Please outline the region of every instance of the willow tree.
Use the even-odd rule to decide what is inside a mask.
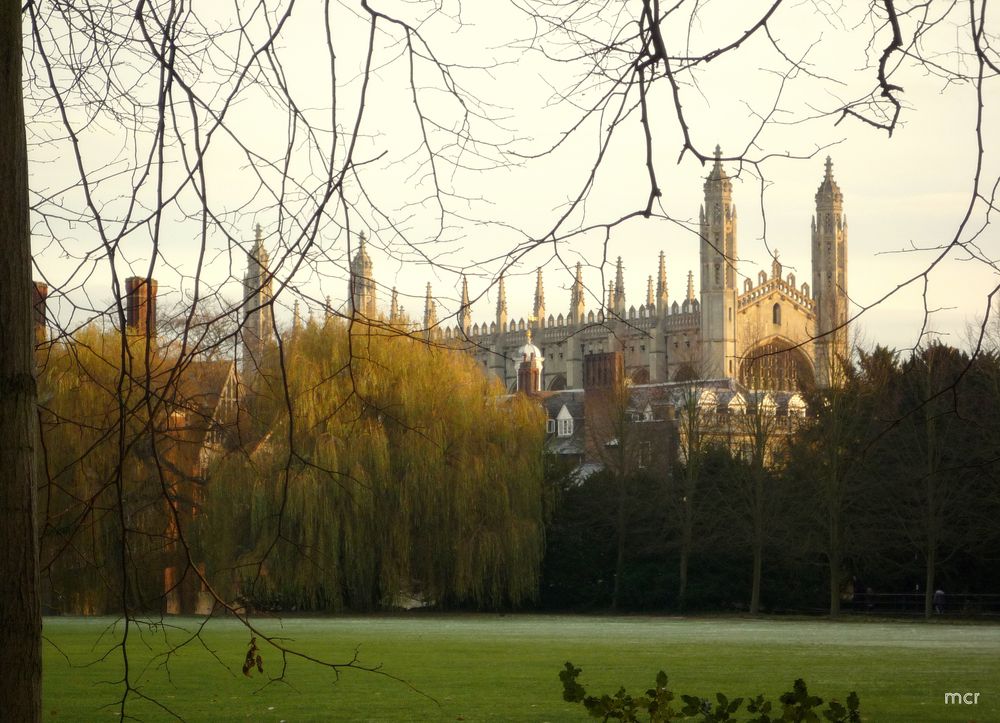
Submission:
[[[47,605],[62,612],[100,614],[115,610],[160,610],[164,594],[164,571],[169,565],[169,540],[178,508],[189,505],[190,464],[180,463],[190,425],[179,421],[191,403],[178,397],[180,372],[176,358],[161,353],[142,336],[128,335],[124,356],[118,332],[103,332],[92,325],[66,340],[51,343],[38,353],[39,413],[43,444],[38,463],[42,494],[39,506],[43,592]]]
[[[230,596],[308,609],[369,609],[393,604],[400,596],[416,596],[443,606],[466,605],[490,609],[525,602],[536,595],[543,549],[542,448],[544,421],[540,407],[525,396],[501,397],[502,391],[465,353],[438,348],[389,329],[379,331],[332,321],[296,329],[283,352],[288,403],[268,398],[270,387],[264,379],[248,403],[254,414],[268,416],[265,435],[250,453],[241,450],[223,459],[209,472],[205,510],[199,515],[200,545],[216,580],[229,580],[220,590]]]

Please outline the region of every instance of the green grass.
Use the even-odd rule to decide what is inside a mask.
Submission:
[[[264,646],[264,674],[246,678],[240,670],[250,636],[233,620],[211,620],[199,641],[185,646],[166,662],[159,656],[169,644],[180,643],[197,624],[193,618],[168,619],[157,632],[133,632],[129,648],[133,680],[141,691],[191,721],[509,720],[548,721],[586,719],[582,707],[563,703],[557,675],[566,659],[583,668],[581,682],[592,692],[614,692],[620,684],[639,693],[651,685],[657,669],[666,669],[674,692],[714,697],[717,690],[732,696],[764,693],[776,697],[803,676],[812,692],[828,700],[858,690],[865,721],[892,722],[1000,721],[1000,630],[999,626],[816,620],[687,619],[642,617],[503,616],[411,616],[257,620],[263,629],[286,638],[307,653],[339,661],[350,660],[357,646],[362,663],[377,664],[435,699],[437,703],[384,676],[346,670],[337,681],[331,671],[291,659],[283,682],[266,682],[280,672],[280,656]],[[117,716],[123,670],[120,651],[112,650],[114,619],[46,618],[44,713],[47,720],[101,721]],[[164,711],[138,699],[129,701],[128,713],[143,720],[170,720]],[[943,705],[945,691],[981,692],[978,706]]]

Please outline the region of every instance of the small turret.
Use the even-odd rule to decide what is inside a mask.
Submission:
[[[391,292],[390,317],[390,323],[399,323],[401,319],[400,314],[400,308],[398,302],[398,293],[396,287],[393,285]]]
[[[253,246],[247,256],[247,266],[244,278],[243,326],[241,331],[243,343],[243,366],[244,374],[249,376],[256,372],[263,357],[265,349],[273,340],[273,310],[272,306],[273,292],[273,276],[269,268],[269,255],[264,245],[263,230],[259,222],[255,227],[255,238]]]
[[[531,327],[526,328],[526,342],[519,350],[517,354],[518,363],[517,372],[517,387],[518,391],[530,394],[540,392],[542,388],[542,378],[544,358],[540,349],[532,343]]]
[[[302,329],[302,321],[300,309],[300,303],[298,299],[296,299],[293,304],[293,324],[292,329],[294,335]]]
[[[363,231],[359,235],[359,243],[358,250],[350,265],[349,297],[351,306],[350,311],[352,315],[358,315],[367,319],[372,319],[377,316],[376,301],[376,287],[374,279],[373,265],[366,249],[366,237]]]

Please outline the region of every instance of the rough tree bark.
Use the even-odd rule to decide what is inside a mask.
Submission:
[[[40,720],[41,690],[41,623],[38,590],[38,545],[35,512],[34,446],[36,422],[32,316],[32,292],[26,136],[22,101],[21,32],[20,2],[4,2],[0,4],[0,180],[0,296],[0,648],[6,661],[0,667],[0,710],[5,720],[29,722]]]

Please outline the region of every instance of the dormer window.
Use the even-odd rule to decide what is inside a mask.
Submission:
[[[556,418],[556,432],[559,437],[568,437],[572,436],[574,429],[574,421],[572,416],[564,404]]]
[[[546,432],[549,434],[554,434],[556,431],[556,419],[547,419]]]

